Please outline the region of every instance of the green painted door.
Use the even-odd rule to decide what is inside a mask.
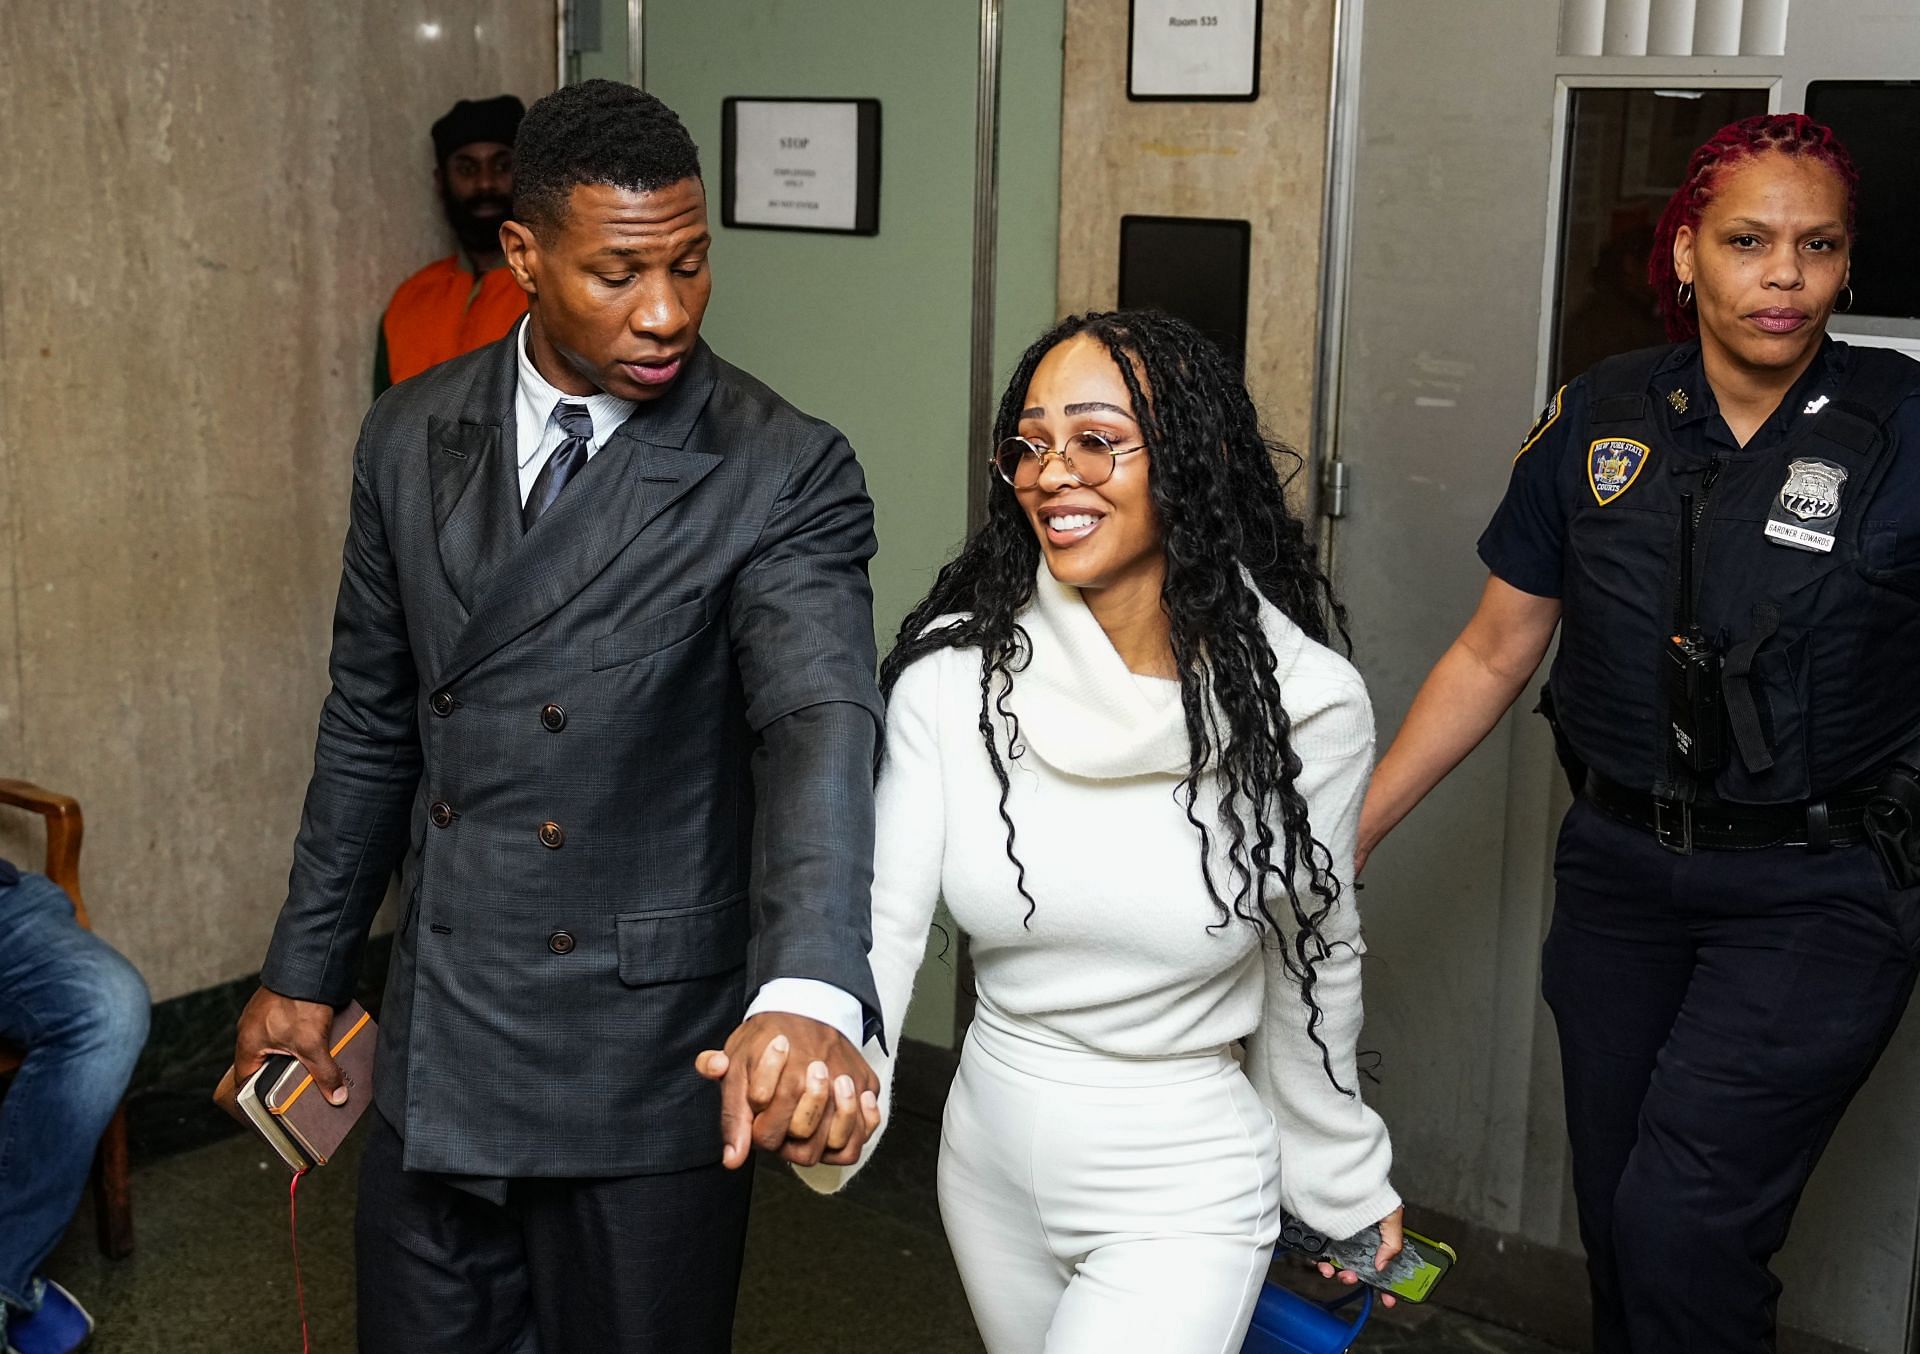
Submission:
[[[968,402],[971,349],[976,106],[980,11],[968,0],[645,0],[645,84],[681,115],[702,150],[715,230],[713,299],[703,331],[716,351],[847,435],[862,460],[876,508],[880,550],[873,569],[881,650],[966,532],[968,460],[987,451],[971,445]],[[734,97],[878,98],[882,107],[880,233],[870,236],[725,228],[719,224],[722,101]],[[1062,0],[1007,0],[1004,20],[995,357],[1001,379],[1026,343],[1055,319]],[[940,1044],[953,1040],[954,949],[924,968],[907,1033]]]

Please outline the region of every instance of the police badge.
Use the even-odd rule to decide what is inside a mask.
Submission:
[[[1590,444],[1588,455],[1588,469],[1590,486],[1598,503],[1604,506],[1620,496],[1635,480],[1651,451],[1646,444],[1626,438],[1600,438]]]
[[[1790,461],[1786,480],[1777,495],[1764,531],[1768,538],[1791,547],[1819,553],[1831,552],[1835,542],[1834,530],[1841,508],[1841,493],[1849,473],[1845,468],[1823,460],[1803,458]]]

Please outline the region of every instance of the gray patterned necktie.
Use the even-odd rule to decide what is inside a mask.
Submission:
[[[593,431],[591,417],[585,404],[562,402],[556,406],[556,416],[565,438],[553,451],[536,477],[523,508],[523,530],[530,530],[534,524],[553,504],[571,479],[587,463],[589,444]]]

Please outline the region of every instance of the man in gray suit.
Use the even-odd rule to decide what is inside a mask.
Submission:
[[[696,149],[672,111],[634,88],[597,80],[558,91],[530,109],[518,134],[515,209],[501,242],[531,312],[509,337],[396,386],[369,413],[358,446],[327,697],[285,905],[238,1035],[238,1072],[247,1075],[270,1049],[297,1054],[334,1099],[346,1094],[324,1044],[332,1010],[349,996],[367,930],[397,864],[406,903],[388,979],[356,1228],[361,1349],[379,1354],[721,1350],[728,1347],[750,1184],[748,1136],[794,1161],[851,1161],[876,1123],[875,1080],[857,1050],[879,1022],[868,962],[873,766],[880,721],[866,564],[874,551],[870,503],[847,441],[713,354],[697,334],[709,294],[708,227]],[[754,1120],[741,1080],[768,1047],[790,1050],[778,1099]],[[795,1104],[826,1084],[832,1105],[805,1137],[787,1136]],[[696,1053],[724,1042],[735,1068],[718,1088],[694,1072]]]

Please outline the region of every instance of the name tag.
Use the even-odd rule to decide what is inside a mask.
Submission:
[[[1833,536],[1781,521],[1769,520],[1765,528],[1765,535],[1774,541],[1808,551],[1824,553],[1831,551],[1835,542]]]

